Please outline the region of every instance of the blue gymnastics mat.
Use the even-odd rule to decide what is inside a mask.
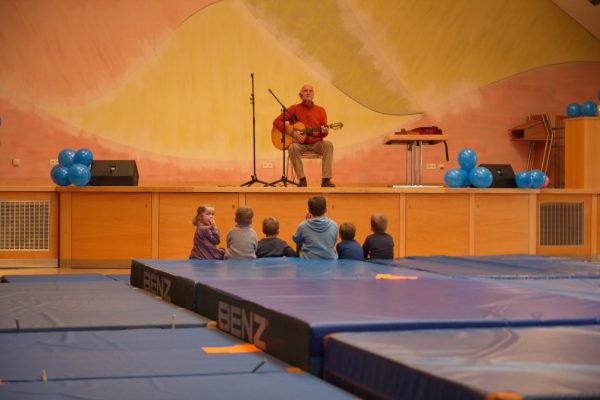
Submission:
[[[0,385],[0,398],[14,400],[37,400],[41,399],[70,400],[76,398],[102,400],[196,400],[200,399],[221,400],[244,399],[279,400],[283,399],[306,400],[341,400],[356,399],[356,397],[309,374],[303,373],[256,373],[250,374],[219,375],[186,377],[169,377],[117,379],[77,380],[39,382],[11,383]]]
[[[367,398],[404,399],[420,400],[441,399],[479,400],[484,399],[600,399],[600,327],[576,327],[512,328],[443,330],[388,332],[340,333],[330,335],[326,341],[324,375],[327,380]]]
[[[130,274],[128,273],[124,274],[113,274],[105,275],[109,278],[116,281],[130,283]]]
[[[109,280],[105,282],[63,282],[0,284],[0,332],[32,331],[73,330],[143,328],[170,328],[174,323],[176,327],[199,327],[206,326],[207,320],[199,315],[155,298],[145,292],[116,281]]]
[[[155,294],[170,302],[191,310],[195,310],[196,283],[206,278],[233,279],[289,279],[293,278],[304,279],[371,279],[377,276],[445,277],[438,274],[353,260],[306,260],[298,258],[261,258],[253,260],[172,260],[137,259],[132,260],[131,277],[131,284]]]
[[[0,333],[0,379],[6,383],[16,382],[39,381],[42,369],[46,372],[48,381],[63,380],[191,376],[226,374],[248,374],[264,361],[258,370],[262,373],[284,372],[290,366],[260,351],[256,347],[243,342],[216,329],[191,328],[187,329],[147,329],[96,331]]]
[[[498,255],[496,256],[471,256],[467,257],[449,256],[418,256],[395,259],[391,262],[387,260],[374,260],[380,263],[404,268],[456,277],[484,277],[500,279],[519,279],[582,278],[600,278],[600,264],[566,257],[556,257],[532,255]]]
[[[517,279],[503,280],[502,284],[510,286],[520,287],[533,290],[538,290],[546,292],[585,299],[591,300],[600,301],[600,279],[568,278],[570,279]]]
[[[219,328],[234,335],[250,342],[281,359],[311,372],[318,373],[323,352],[323,338],[333,332],[485,327],[600,324],[600,302],[509,286],[501,283],[469,279],[434,279],[420,278],[416,280],[335,279],[267,280],[245,279],[228,280],[206,279],[198,284],[197,311],[218,322]]]
[[[101,274],[91,273],[87,273],[83,274],[51,274],[29,275],[5,275],[3,278],[4,282],[9,283],[32,283],[55,282],[92,282],[113,281],[110,277]]]

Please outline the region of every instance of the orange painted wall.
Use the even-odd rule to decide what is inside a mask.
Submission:
[[[255,75],[256,149],[259,177],[273,181],[281,176],[281,155],[270,143],[270,126],[280,107],[266,91],[271,88],[287,105],[296,101],[298,87],[308,80],[315,85],[317,102],[326,105],[330,121],[344,121],[344,130],[330,134],[335,146],[334,179],[340,184],[364,183],[393,184],[404,180],[404,148],[381,145],[382,137],[400,129],[438,124],[449,136],[450,162],[445,162],[441,145],[424,149],[425,161],[455,168],[457,151],[466,146],[476,149],[481,163],[511,163],[516,170],[524,169],[528,147],[508,140],[507,129],[522,122],[528,114],[563,114],[567,103],[594,100],[600,85],[600,41],[548,0],[488,2],[458,1],[320,1],[307,8],[306,1],[244,0],[131,1],[7,0],[0,2],[0,180],[49,180],[50,163],[62,148],[90,148],[96,159],[136,159],[142,183],[170,181],[176,183],[242,183],[252,173],[252,144],[251,73]],[[321,171],[317,162],[306,162],[309,180],[317,182]],[[444,170],[425,171],[425,183],[441,183]],[[274,169],[262,169],[262,163],[273,163]],[[12,167],[13,158],[21,160],[19,167]]]

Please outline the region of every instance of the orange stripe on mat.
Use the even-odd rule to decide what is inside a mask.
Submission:
[[[419,278],[416,276],[403,276],[388,274],[376,274],[376,279],[381,279],[400,280],[415,280]]]
[[[237,344],[239,345],[216,347],[202,347],[203,351],[210,354],[229,353],[242,353],[261,352],[261,350],[257,348],[254,344]]]

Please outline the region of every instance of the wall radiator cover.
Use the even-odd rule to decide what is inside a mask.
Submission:
[[[539,232],[539,246],[584,246],[584,202],[544,202],[539,205],[540,209]]]
[[[50,201],[0,200],[0,251],[4,250],[17,251],[30,251],[34,250],[49,251],[50,233]]]

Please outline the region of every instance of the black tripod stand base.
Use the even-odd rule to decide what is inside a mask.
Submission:
[[[287,186],[289,184],[297,186],[299,186],[299,184],[291,180],[288,180],[286,176],[282,176],[279,180],[272,182],[268,185],[274,186],[279,183],[281,183],[285,186]]]
[[[265,185],[266,186],[274,186],[273,184],[260,180],[254,175],[252,175],[250,180],[240,185],[242,187],[247,186],[251,186],[256,183],[260,183]]]

